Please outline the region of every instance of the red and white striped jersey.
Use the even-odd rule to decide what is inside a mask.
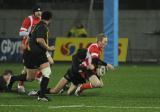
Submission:
[[[19,32],[19,36],[24,37],[28,36],[31,32],[35,25],[39,23],[41,19],[42,18],[36,17],[33,15],[31,15],[26,18],[24,20],[21,27]]]

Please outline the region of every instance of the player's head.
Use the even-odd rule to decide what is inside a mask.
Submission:
[[[3,73],[3,76],[8,75],[13,75],[13,74],[12,70],[7,70],[9,69],[5,70]]]
[[[10,79],[10,78],[13,74],[14,73],[10,70],[5,70],[3,74],[2,74],[4,79],[6,80],[6,81]]]
[[[99,46],[99,47],[103,49],[107,44],[108,42],[108,38],[103,34],[98,34],[97,37],[97,42]]]
[[[52,13],[48,11],[44,11],[42,14],[41,19],[46,21],[50,22],[50,21],[52,18]]]
[[[42,12],[41,7],[39,6],[34,6],[33,11],[34,16],[41,18]]]

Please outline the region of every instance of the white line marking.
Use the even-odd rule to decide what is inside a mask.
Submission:
[[[42,107],[42,108],[46,107],[50,109],[54,109],[67,108],[102,108],[117,109],[160,109],[160,107],[156,107],[152,106],[154,107],[149,106],[151,107],[143,106],[104,106],[106,105],[102,106],[104,105],[100,106],[96,106],[90,105],[92,106],[82,105],[60,105],[62,106],[59,105],[55,106],[51,105],[47,106],[49,105],[9,105],[1,104],[0,107]]]
[[[1,104],[0,107],[40,107],[44,105],[11,105]]]
[[[127,107],[123,106],[125,107],[121,106],[91,106],[79,105],[75,106],[77,105],[70,105],[68,106],[50,106],[48,107],[53,109],[60,108],[104,108],[117,109],[160,109],[160,107],[133,107],[135,106],[131,107],[133,106]]]
[[[81,108],[86,106],[84,105],[66,105],[62,106],[50,106],[47,108]]]

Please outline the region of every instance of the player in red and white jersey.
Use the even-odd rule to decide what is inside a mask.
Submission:
[[[20,51],[23,55],[23,59],[24,61],[26,57],[27,59],[27,55],[26,55],[28,51],[28,40],[31,33],[34,27],[41,21],[41,17],[42,11],[40,7],[41,6],[35,6],[33,9],[33,14],[25,18],[19,31],[19,36],[22,37],[22,42],[20,46]],[[24,81],[20,81],[18,85],[18,91],[21,92],[25,92],[24,83]],[[46,54],[51,65],[52,64],[54,63],[52,58],[50,54],[48,53],[50,52],[46,52]],[[34,72],[35,74],[35,71],[31,71],[31,73],[27,73],[31,75],[29,76],[28,74],[27,77],[29,79],[33,79],[34,75],[35,76]],[[36,73],[36,75],[35,80],[36,79],[40,80],[41,74],[38,70]],[[23,74],[26,74],[26,69],[24,66]]]
[[[101,77],[98,76],[96,72],[98,71],[96,71],[98,67],[98,63],[100,63],[105,66],[107,66],[105,67],[112,70],[115,68],[110,64],[108,64],[104,62],[101,59],[100,61],[100,57],[102,53],[102,51],[107,44],[108,40],[106,36],[104,34],[100,34],[98,35],[97,36],[97,43],[93,43],[89,46],[87,50],[88,50],[88,52],[86,58],[82,63],[81,66],[87,67],[85,74],[86,76],[84,77],[88,79],[86,80],[89,80],[89,83],[82,84],[76,89],[75,94],[76,95],[78,96],[83,90],[88,89],[95,88],[99,88],[103,87],[103,82],[101,78]]]
[[[22,37],[22,43],[20,47],[21,52],[25,51],[23,50],[26,49],[28,45],[27,44],[28,39],[31,32],[35,25],[39,23],[41,19],[41,14],[42,12],[40,7],[38,6],[37,6],[33,8],[33,14],[25,18],[19,31],[19,36]]]
[[[27,53],[28,47],[28,42],[29,36],[31,33],[31,32],[35,25],[39,23],[41,19],[41,14],[42,12],[40,7],[39,6],[35,6],[33,9],[33,14],[29,16],[24,19],[21,27],[19,31],[19,35],[22,39],[22,41],[20,47],[20,52],[22,53],[23,57],[23,61],[24,61],[26,56],[24,55]],[[18,91],[21,92],[25,92],[24,83],[24,81],[20,81],[18,84]],[[26,69],[24,66],[23,74],[26,74]]]

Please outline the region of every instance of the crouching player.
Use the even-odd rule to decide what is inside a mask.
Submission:
[[[83,71],[84,73],[84,78],[88,80],[89,80],[89,82],[84,84],[82,84],[76,89],[75,94],[76,96],[80,95],[80,93],[86,89],[96,88],[100,88],[103,87],[103,82],[101,78],[100,78],[96,72],[98,67],[99,62],[100,63],[105,66],[109,69],[114,70],[114,67],[110,64],[108,64],[100,60],[100,56],[102,51],[107,44],[108,40],[106,36],[104,34],[101,34],[97,35],[97,43],[94,43],[89,46],[87,50],[88,50],[88,54],[89,54],[84,61],[82,62],[82,66],[86,67],[90,65],[91,66],[92,64],[92,68],[88,70],[87,69]],[[89,56],[91,56],[91,59],[88,57]]]
[[[21,81],[19,80],[26,81],[24,80],[23,80],[25,76],[23,75],[13,75],[13,72],[10,70],[5,70],[4,72],[0,77],[0,92],[11,92],[12,91],[12,87],[15,81]]]
[[[71,83],[71,84],[67,92],[68,96],[69,95],[78,87],[78,85],[86,82],[84,78],[82,77],[81,76],[79,72],[79,71],[81,68],[80,69],[80,64],[81,64],[83,59],[85,59],[87,51],[86,49],[79,49],[76,54],[72,56],[72,63],[71,68],[69,68],[65,74],[60,80],[55,87],[50,89],[49,93],[54,93],[52,94],[59,93],[70,81]]]

